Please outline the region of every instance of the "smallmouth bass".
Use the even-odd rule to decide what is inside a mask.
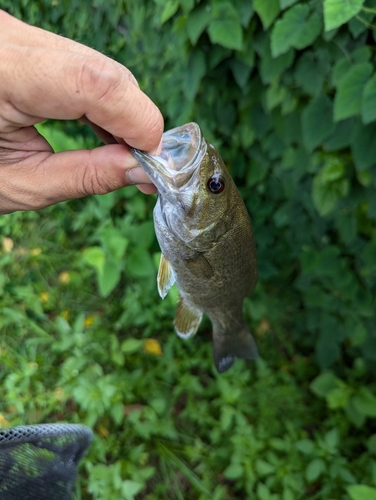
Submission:
[[[157,280],[159,294],[163,299],[172,285],[176,282],[180,295],[174,321],[176,333],[184,339],[196,335],[203,313],[207,314],[213,324],[213,354],[215,365],[219,373],[227,371],[237,358],[254,359],[258,357],[257,346],[242,316],[243,298],[250,293],[257,281],[256,253],[251,222],[243,201],[220,156],[213,146],[206,141],[197,123],[190,123],[163,133],[161,156],[153,156],[135,149],[130,150],[158,189],[158,197],[154,212],[154,222],[156,234],[162,253]]]

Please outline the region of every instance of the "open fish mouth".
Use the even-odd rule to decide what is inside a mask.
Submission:
[[[162,137],[162,150],[160,156],[154,156],[133,148],[130,149],[132,153],[156,186],[161,195],[167,195],[168,191],[179,191],[193,188],[198,175],[194,175],[197,170],[206,151],[206,144],[202,136],[201,131],[198,125],[192,122],[165,132]]]

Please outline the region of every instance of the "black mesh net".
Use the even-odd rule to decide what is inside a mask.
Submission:
[[[77,476],[77,467],[78,463],[85,453],[92,439],[92,431],[85,426],[70,424],[42,424],[0,429],[0,500],[72,500]]]

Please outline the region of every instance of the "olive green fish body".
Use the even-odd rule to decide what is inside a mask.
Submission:
[[[251,222],[243,201],[221,158],[215,149],[202,138],[199,127],[195,124],[187,124],[164,134],[162,153],[163,158],[153,157],[134,150],[135,156],[157,186],[159,194],[154,213],[155,230],[162,251],[162,255],[158,277],[159,294],[164,297],[175,281],[180,292],[180,298],[174,322],[178,335],[186,338],[196,334],[203,312],[208,315],[213,325],[213,352],[215,364],[220,373],[226,371],[233,363],[236,357],[254,359],[258,354],[256,345],[242,315],[243,299],[253,288],[257,280],[256,254]]]

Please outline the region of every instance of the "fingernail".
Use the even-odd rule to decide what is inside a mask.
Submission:
[[[162,150],[162,138],[159,144],[156,149],[153,150],[149,153],[153,156],[159,156]]]
[[[136,167],[126,171],[126,179],[128,183],[133,185],[138,184],[150,184],[152,183],[150,179],[141,167]]]

